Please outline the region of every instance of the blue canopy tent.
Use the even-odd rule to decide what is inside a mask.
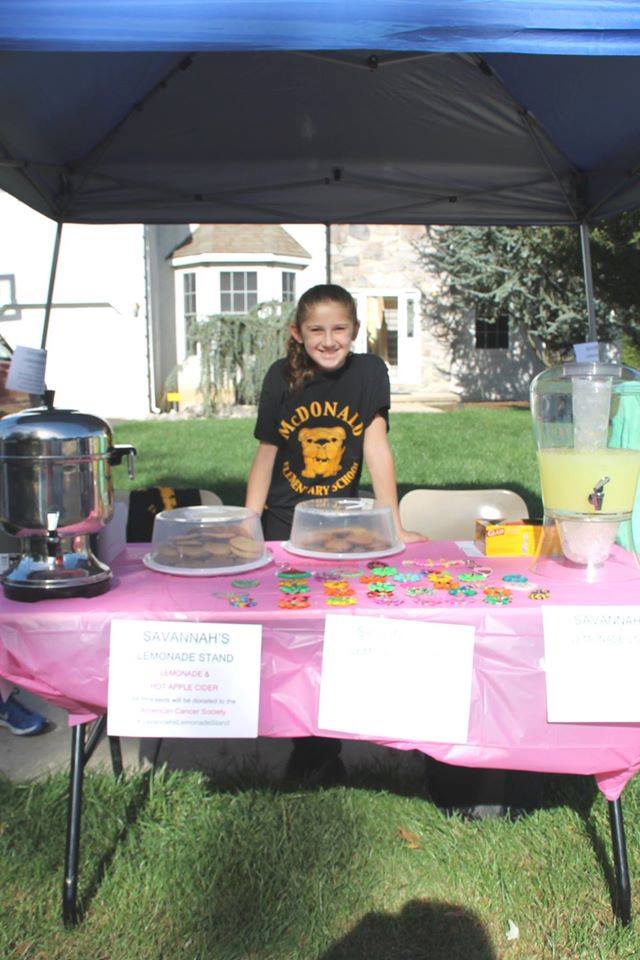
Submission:
[[[525,3],[518,0],[471,0],[464,4],[447,2],[311,0],[185,0],[5,0],[0,8],[0,187],[60,222],[309,222],[578,224],[640,205],[640,117],[634,98],[640,76],[640,10],[635,3],[594,0]]]
[[[485,0],[417,2],[413,0],[230,0],[5,0],[0,7],[0,187],[60,223],[171,222],[332,222],[478,224],[580,224],[588,269],[588,223],[640,205],[640,116],[633,97],[640,77],[640,11],[635,3],[618,0],[560,1]],[[595,320],[589,296],[590,336],[595,339]]]

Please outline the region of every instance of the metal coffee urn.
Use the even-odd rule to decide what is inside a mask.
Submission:
[[[99,417],[46,405],[0,418],[0,523],[6,532],[20,539],[20,552],[2,577],[5,595],[10,599],[25,601],[62,597],[95,596],[108,591],[111,569],[95,557],[90,547],[90,535],[98,533],[113,515],[113,491],[110,468],[128,457],[129,476],[133,477],[135,448],[129,445],[113,445],[111,427]]]

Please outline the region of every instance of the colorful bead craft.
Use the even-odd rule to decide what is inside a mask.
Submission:
[[[230,605],[235,608],[249,608],[257,606],[257,601],[248,595],[230,594],[227,599]]]
[[[396,575],[398,571],[396,567],[383,565],[379,564],[370,568],[374,574],[387,577]]]
[[[237,579],[231,581],[231,585],[236,588],[252,588],[257,587],[261,584],[259,580],[249,579]]]
[[[550,598],[550,591],[546,589],[539,589],[533,591],[529,593],[529,599],[536,600],[545,600]]]
[[[477,595],[477,591],[470,587],[466,586],[459,586],[448,590],[449,594],[453,596],[458,596],[473,597]]]
[[[378,604],[386,606],[398,606],[403,604],[404,600],[393,595],[381,593],[374,595],[373,600]]]
[[[278,605],[280,609],[304,609],[309,607],[309,598],[305,595],[295,595],[291,596],[286,596],[279,598]]]
[[[329,596],[325,597],[325,603],[330,606],[346,606],[353,605],[357,602],[355,596],[344,596],[337,595],[333,596]]]
[[[509,583],[517,583],[524,584],[528,582],[528,578],[526,576],[519,574],[507,574],[502,577],[502,581]]]

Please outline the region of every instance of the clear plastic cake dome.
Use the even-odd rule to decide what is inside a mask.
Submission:
[[[201,576],[240,572],[257,568],[269,562],[270,556],[266,550],[259,516],[249,509],[229,506],[190,506],[161,512],[155,517],[150,551],[144,558],[145,565],[159,572],[191,576]]]
[[[388,556],[400,552],[404,546],[396,534],[390,507],[368,498],[322,498],[302,502],[296,505],[290,539],[285,545],[286,549],[299,555],[322,559],[362,559]]]
[[[637,567],[628,561],[636,558],[636,538],[632,521],[640,471],[640,373],[629,367],[613,363],[586,363],[570,362],[544,371],[531,382],[531,409],[537,446],[544,514],[544,530],[534,568],[537,574],[553,575],[561,568],[589,582],[619,573],[637,574]]]

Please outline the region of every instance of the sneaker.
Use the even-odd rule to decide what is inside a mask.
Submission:
[[[43,730],[47,722],[44,716],[23,706],[12,694],[6,701],[0,698],[0,726],[6,727],[14,734],[20,736],[28,736],[36,734]]]

